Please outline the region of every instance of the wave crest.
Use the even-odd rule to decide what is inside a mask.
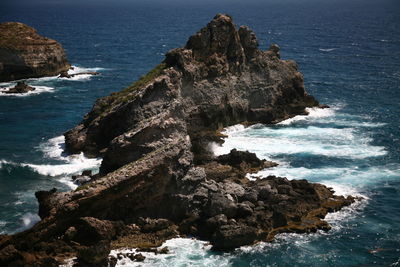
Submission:
[[[0,160],[0,168],[2,168],[6,165],[26,167],[29,168],[38,173],[45,176],[56,177],[60,177],[59,181],[67,185],[74,190],[77,187],[70,178],[71,175],[78,174],[85,170],[91,170],[95,172],[98,171],[102,158],[86,158],[83,153],[73,155],[69,155],[64,152],[65,142],[64,136],[60,136],[50,139],[37,147],[41,150],[46,158],[60,162],[60,164],[43,164],[21,163],[17,163],[5,160]]]

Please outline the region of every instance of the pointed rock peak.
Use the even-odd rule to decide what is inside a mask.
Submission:
[[[229,15],[219,14],[214,17],[214,19],[198,32],[194,35],[190,37],[186,45],[185,49],[191,49],[195,58],[200,60],[205,59],[214,54],[221,55],[226,55],[227,59],[236,61],[238,60],[242,60],[243,56],[243,50],[238,33],[232,19]]]
[[[218,13],[213,19],[210,23],[214,22],[215,21],[219,21],[231,24],[233,24],[233,20],[231,16],[227,14],[224,14]]]

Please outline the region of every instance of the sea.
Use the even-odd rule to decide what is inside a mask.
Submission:
[[[309,116],[298,116],[275,125],[233,126],[224,129],[228,136],[222,146],[212,146],[216,154],[226,153],[233,148],[254,152],[261,158],[278,162],[279,166],[248,176],[253,179],[274,175],[295,179],[305,179],[332,187],[338,194],[360,196],[361,200],[339,212],[329,214],[326,219],[332,226],[332,231],[309,234],[281,234],[272,242],[243,247],[228,253],[213,252],[207,242],[194,239],[178,238],[167,241],[163,246],[168,246],[170,253],[165,255],[146,254],[144,263],[135,263],[125,259],[119,261],[118,266],[376,266],[400,266],[400,2],[396,0],[250,0],[160,1],[110,0],[88,1],[66,0],[8,1],[0,2],[0,21],[19,21],[34,27],[41,34],[59,41],[65,49],[69,60],[75,69],[70,72],[97,71],[100,75],[78,75],[71,79],[52,77],[27,80],[38,90],[24,95],[7,95],[2,92],[16,83],[0,83],[0,234],[10,234],[26,230],[39,220],[35,191],[56,188],[60,191],[73,190],[76,186],[70,177],[86,169],[97,171],[102,159],[88,159],[81,155],[65,154],[63,133],[78,124],[98,98],[123,89],[162,61],[166,52],[173,48],[184,46],[189,36],[204,26],[218,13],[230,14],[237,25],[247,25],[255,31],[262,49],[267,49],[272,42],[280,45],[282,58],[296,60],[304,77],[306,89],[322,103],[329,105],[329,109],[309,109]]]

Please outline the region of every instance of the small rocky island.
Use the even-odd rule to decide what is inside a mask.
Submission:
[[[19,81],[15,86],[4,92],[6,94],[22,94],[30,92],[35,90],[35,88],[28,85],[25,82]]]
[[[35,78],[47,76],[55,76],[66,71],[71,67],[67,60],[64,50],[60,44],[56,41],[39,35],[36,30],[22,23],[15,22],[0,23],[0,82],[31,78]]]
[[[245,176],[276,164],[258,159],[254,153],[232,150],[229,154],[216,157],[210,150],[210,142],[223,143],[222,127],[241,123],[248,125],[256,123],[272,124],[300,114],[306,114],[305,107],[318,107],[319,103],[305,91],[302,75],[294,61],[280,59],[279,47],[275,45],[264,51],[259,49],[256,34],[246,26],[236,28],[230,16],[218,14],[208,25],[189,38],[185,47],[170,50],[162,63],[128,88],[97,100],[92,109],[78,126],[65,133],[67,150],[71,153],[83,152],[88,156],[103,156],[100,174],[92,175],[90,181],[71,192],[41,191],[35,193],[40,205],[39,214],[42,220],[30,229],[18,234],[0,236],[0,265],[56,266],[65,259],[77,257],[77,261],[94,266],[106,266],[108,260],[111,265],[118,259],[108,257],[110,249],[129,248],[150,251],[168,239],[179,236],[190,236],[209,241],[215,250],[228,250],[262,241],[272,241],[276,234],[284,232],[305,233],[331,229],[324,218],[327,213],[336,211],[354,202],[354,198],[334,195],[333,190],[320,184],[271,176],[255,180],[248,180]],[[129,255],[132,259],[143,260],[143,255]]]

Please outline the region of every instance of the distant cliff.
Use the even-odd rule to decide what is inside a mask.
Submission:
[[[76,255],[80,261],[97,266],[106,266],[110,248],[133,247],[146,248],[159,245],[167,239],[178,236],[193,236],[210,241],[214,249],[227,250],[261,241],[271,241],[277,233],[286,232],[304,233],[330,229],[328,223],[322,220],[327,213],[335,211],[355,201],[352,197],[335,196],[332,190],[322,185],[272,176],[252,181],[246,178],[246,173],[253,173],[275,164],[258,159],[254,153],[233,150],[228,154],[217,157],[209,150],[211,142],[223,142],[221,128],[234,124],[275,123],[299,114],[306,114],[305,108],[319,105],[317,101],[305,91],[302,76],[294,61],[280,59],[279,48],[274,44],[266,52],[259,49],[255,34],[247,27],[236,28],[230,16],[219,14],[205,27],[189,38],[185,47],[169,51],[162,63],[128,88],[97,100],[92,109],[79,125],[65,134],[67,150],[72,153],[83,152],[90,156],[104,156],[100,174],[92,176],[92,181],[79,187],[74,192],[41,191],[36,193],[39,203],[39,214],[42,220],[31,229],[13,236],[0,236],[0,264],[36,264],[49,265]]]
[[[37,34],[36,30],[22,23],[13,22],[0,23],[0,82],[22,79],[49,76],[54,76],[66,71],[71,67],[67,60],[66,55],[61,45],[56,41]]]

